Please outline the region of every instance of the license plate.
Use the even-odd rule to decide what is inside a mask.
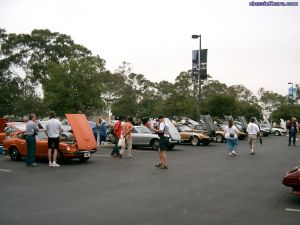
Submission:
[[[90,153],[88,152],[89,153],[84,153],[84,156],[85,158],[90,157]]]

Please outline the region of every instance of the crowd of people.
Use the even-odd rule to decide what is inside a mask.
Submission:
[[[133,128],[134,122],[133,118],[130,117],[125,121],[123,116],[119,116],[118,120],[114,125],[112,129],[112,133],[115,138],[115,145],[110,155],[115,158],[122,158],[125,154],[129,158],[133,158],[132,149],[132,137],[131,133]],[[59,141],[60,135],[63,131],[62,124],[58,119],[57,121],[55,112],[51,111],[49,114],[49,119],[46,123],[45,127],[45,131],[48,137],[48,153],[49,167],[57,167],[61,166],[57,162],[57,154],[59,146]],[[155,166],[162,169],[168,169],[167,158],[166,152],[170,136],[168,125],[164,121],[164,117],[160,116],[157,121],[153,120],[154,124],[150,124],[149,121],[144,121],[144,125],[151,129],[155,133],[159,135],[159,162]],[[36,136],[39,129],[36,120],[36,114],[31,113],[26,124],[25,138],[27,146],[26,166],[36,166],[35,160],[36,142]],[[229,153],[229,156],[237,156],[238,136],[239,131],[232,120],[228,120],[228,124],[225,128],[225,137]],[[251,118],[246,131],[247,133],[249,146],[251,155],[255,155],[255,147],[258,137],[262,145],[262,141],[260,135],[260,128],[255,122],[254,118]],[[105,122],[102,118],[98,118],[93,132],[98,146],[107,139],[107,126]],[[287,121],[286,126],[289,136],[288,141],[288,145],[291,146],[291,144],[296,145],[296,138],[298,130],[298,124],[296,118],[293,117],[292,119]]]
[[[226,140],[229,153],[229,156],[237,156],[238,134],[239,131],[234,124],[232,120],[229,120],[228,124],[225,128],[225,138]],[[260,134],[260,130],[259,126],[255,123],[255,119],[251,118],[246,131],[248,138],[248,142],[250,149],[250,153],[251,155],[255,155],[255,145],[257,142],[257,138],[261,139],[260,140],[261,145],[262,144],[262,140]],[[291,118],[293,119],[287,121],[286,126],[286,130],[287,128],[289,138],[288,139],[288,146],[291,146],[292,141],[293,142],[293,146],[296,146],[296,138],[299,126],[297,121],[295,117]]]

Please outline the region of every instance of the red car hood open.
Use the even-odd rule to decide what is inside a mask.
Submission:
[[[89,150],[96,149],[96,141],[94,136],[87,119],[85,115],[83,114],[66,114],[66,117],[68,121],[72,128],[78,147],[79,150]]]

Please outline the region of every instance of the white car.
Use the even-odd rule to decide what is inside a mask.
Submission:
[[[287,133],[286,129],[276,127],[272,127],[272,133],[276,136],[286,135]]]

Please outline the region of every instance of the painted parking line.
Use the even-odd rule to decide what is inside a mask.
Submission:
[[[2,169],[0,169],[1,172],[12,172],[12,170]]]
[[[286,208],[285,211],[296,212],[300,212],[300,209],[294,209]]]

